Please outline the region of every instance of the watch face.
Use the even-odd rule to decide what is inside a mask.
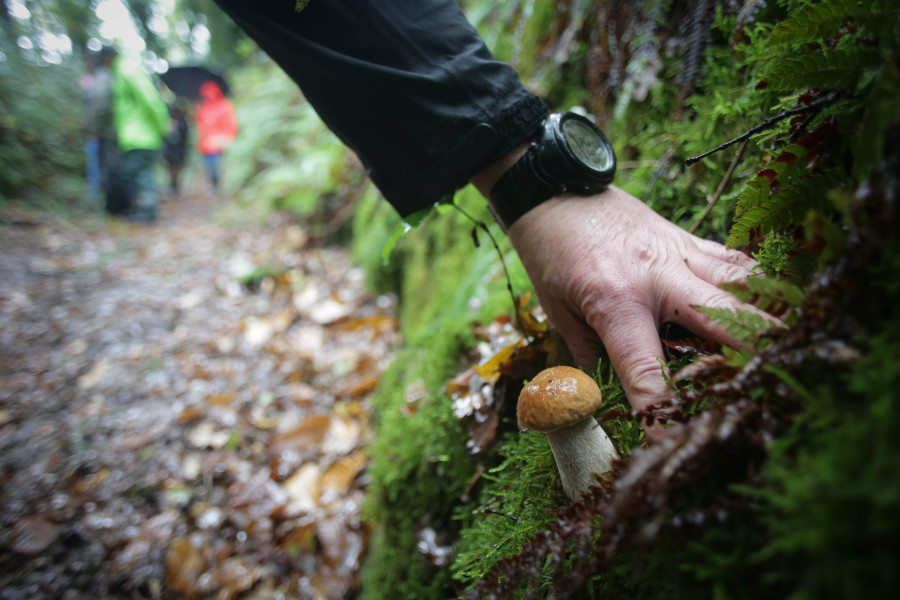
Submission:
[[[568,146],[576,157],[588,166],[598,171],[607,171],[613,167],[614,161],[612,148],[606,140],[587,124],[573,118],[569,118],[563,121],[560,126]]]

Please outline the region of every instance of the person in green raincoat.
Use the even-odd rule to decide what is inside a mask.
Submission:
[[[157,90],[149,74],[139,66],[127,60],[110,49],[104,49],[112,54],[112,101],[116,133],[120,156],[117,177],[128,206],[123,212],[137,222],[150,223],[156,220],[160,196],[155,167],[164,139],[170,128],[170,119],[168,109]]]

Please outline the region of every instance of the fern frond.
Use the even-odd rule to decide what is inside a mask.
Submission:
[[[797,10],[775,28],[770,39],[772,45],[813,42],[837,33],[849,20],[858,25],[863,25],[877,32],[883,29],[882,24],[890,24],[900,18],[900,4],[893,0],[830,0],[830,1],[807,4]]]
[[[698,311],[707,316],[717,325],[721,327],[739,343],[755,347],[761,333],[773,328],[777,324],[772,320],[768,319],[756,312],[738,309],[711,307],[695,307]]]
[[[748,181],[738,197],[735,213],[735,217],[739,218],[750,209],[760,206],[771,194],[771,180],[766,177],[760,175]],[[806,148],[793,144],[782,149],[781,155],[790,154],[797,158],[791,163],[778,160],[770,161],[766,167],[771,170],[782,184],[802,175],[806,171],[801,160],[806,154]]]
[[[842,176],[836,171],[828,171],[801,178],[783,188],[776,194],[768,196],[739,216],[733,226],[727,242],[729,247],[739,246],[748,242],[751,230],[757,230],[760,234],[765,235],[783,228],[801,224],[807,212],[812,209],[826,210],[828,206],[827,192],[841,184]]]
[[[748,211],[761,205],[770,195],[770,181],[762,177],[756,177],[746,183],[738,198],[734,217],[739,218]]]
[[[839,89],[855,89],[866,71],[877,68],[884,60],[882,54],[878,49],[853,47],[844,47],[826,51],[817,50],[801,56],[785,60],[775,65],[764,77],[769,89],[793,91],[814,88]]]
[[[751,276],[743,283],[727,283],[721,287],[734,295],[743,302],[752,304],[760,309],[770,313],[780,312],[785,305],[792,308],[798,307],[804,299],[804,293],[799,287],[785,280],[758,276]]]

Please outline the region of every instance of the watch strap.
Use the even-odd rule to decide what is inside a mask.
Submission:
[[[521,216],[550,198],[564,191],[565,186],[555,183],[543,173],[539,161],[539,144],[532,143],[526,153],[498,179],[489,195],[489,207],[495,218],[506,232]]]

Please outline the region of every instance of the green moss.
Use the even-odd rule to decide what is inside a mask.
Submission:
[[[472,330],[473,322],[488,322],[498,314],[513,312],[498,254],[482,231],[478,248],[472,238],[473,223],[453,208],[436,211],[399,241],[384,264],[379,246],[387,243],[398,219],[365,202],[356,220],[366,226],[357,243],[358,254],[367,258],[379,288],[391,280],[400,296],[400,314],[407,345],[392,361],[373,402],[375,439],[370,448],[372,481],[364,510],[365,517],[373,526],[373,537],[363,573],[363,598],[437,598],[453,595],[449,570],[436,568],[417,548],[417,534],[426,527],[436,530],[446,544],[456,541],[459,526],[453,519],[453,512],[476,470],[476,461],[466,451],[466,433],[453,414],[444,390],[447,381],[469,366],[461,357],[476,343]],[[487,222],[484,201],[470,191],[463,191],[456,200],[470,213]],[[513,254],[507,260],[519,290],[527,289],[527,277]],[[509,253],[508,242],[492,224],[491,229]]]

